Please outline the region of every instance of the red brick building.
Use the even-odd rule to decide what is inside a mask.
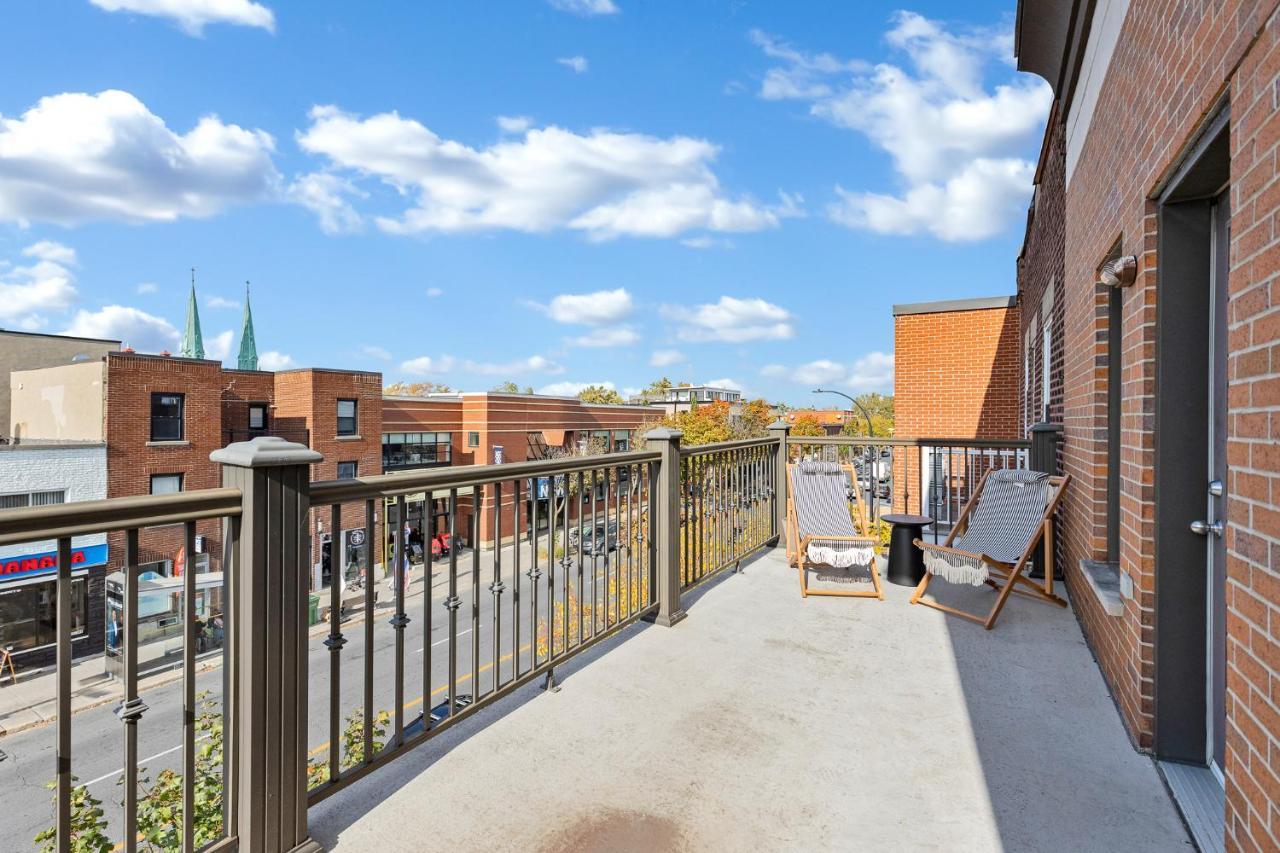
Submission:
[[[1276,142],[1280,137],[1280,27],[1275,2],[1186,3],[1169,0],[1021,0],[1017,33],[1018,66],[1049,81],[1055,100],[1037,171],[1037,188],[1018,269],[1024,332],[1024,422],[1045,417],[1063,426],[1062,466],[1074,479],[1063,507],[1059,536],[1071,599],[1137,748],[1153,753],[1201,843],[1236,850],[1280,849],[1280,284]],[[1027,321],[1033,311],[1041,326],[1037,335]]]
[[[895,375],[894,391],[895,439],[1014,439],[1025,437],[1021,427],[1019,335],[1019,308],[1012,296],[894,305]],[[893,499],[894,511],[921,512],[921,496],[937,489],[935,480],[948,475],[963,479],[964,458],[952,454],[931,458],[926,454],[895,452],[893,478],[895,489]]]
[[[642,425],[662,418],[662,408],[633,405],[584,404],[576,398],[484,392],[410,397],[389,396],[383,399],[383,463],[388,473],[440,465],[481,464],[522,461],[588,449],[595,451],[618,451],[633,448]],[[434,533],[446,532],[445,496],[435,495],[434,524],[422,525],[422,497],[408,505],[406,514],[411,525],[424,526]],[[459,494],[458,536],[468,540],[474,516],[474,495],[467,491]],[[483,545],[493,544],[491,497],[482,501],[476,538]],[[521,516],[521,529],[526,531],[535,511],[527,489],[521,499],[527,504]],[[548,513],[548,500],[543,498],[537,509],[540,524],[545,524]],[[504,517],[509,519],[513,498],[509,490],[503,496]],[[546,496],[548,483],[532,484]],[[512,534],[509,521],[504,527],[504,539]]]

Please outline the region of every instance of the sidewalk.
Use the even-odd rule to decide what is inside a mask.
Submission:
[[[0,684],[0,738],[53,722],[57,719],[56,696],[56,669],[48,668],[26,673],[19,669],[16,685],[6,680]],[[105,674],[104,655],[98,654],[75,661],[71,667],[72,697],[72,714],[122,701],[123,684]],[[139,678],[139,694],[182,679],[181,668],[174,668]],[[389,577],[378,580],[375,613],[382,613],[394,607],[394,590]],[[197,659],[197,672],[205,672],[219,667],[222,662],[221,649]],[[415,598],[423,593],[421,564],[414,567],[406,600]],[[364,613],[363,607],[348,609],[343,627],[362,622]],[[327,620],[309,627],[309,637],[323,636],[330,631]],[[432,589],[447,586],[447,574],[443,578],[438,571]]]

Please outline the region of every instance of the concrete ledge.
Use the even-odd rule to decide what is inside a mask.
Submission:
[[[1124,608],[1120,587],[1120,580],[1118,567],[1107,562],[1081,559],[1079,563],[1081,572],[1094,596],[1107,614],[1114,617],[1123,616]]]

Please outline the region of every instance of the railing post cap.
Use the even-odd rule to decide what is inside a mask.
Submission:
[[[308,464],[321,461],[324,457],[320,453],[302,444],[292,442],[277,436],[260,436],[248,441],[232,443],[210,454],[210,460],[217,463],[246,468],[253,468]]]
[[[683,435],[682,431],[678,429],[664,426],[658,426],[645,433],[644,437],[646,441],[658,440],[667,441],[679,440]]]
[[[769,425],[768,429],[772,431],[782,430],[785,431],[789,431],[790,425],[784,418],[780,417],[778,419]]]
[[[1033,433],[1046,432],[1061,432],[1063,429],[1063,425],[1059,423],[1042,422],[1033,425],[1029,427],[1029,431]]]

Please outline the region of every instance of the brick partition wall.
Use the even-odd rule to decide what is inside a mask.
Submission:
[[[1019,310],[1010,296],[939,303],[895,306],[895,438],[959,438],[1020,439],[1020,411]],[[918,454],[899,450],[894,453],[893,482],[908,487],[893,489],[894,512],[920,512]]]
[[[1224,95],[1229,101],[1232,212],[1229,287],[1228,491],[1226,843],[1229,850],[1280,849],[1280,384],[1280,234],[1275,225],[1280,196],[1276,173],[1276,141],[1280,136],[1280,33],[1275,2],[1186,3],[1173,0],[1132,0],[1100,89],[1091,124],[1065,192],[1063,383],[1064,466],[1074,479],[1063,513],[1062,544],[1071,596],[1136,746],[1150,749],[1154,739],[1155,579],[1155,413],[1158,207],[1153,199]],[[1098,268],[1115,246],[1139,259],[1136,283],[1123,291],[1119,570],[1134,586],[1119,616],[1106,615],[1086,588],[1077,562],[1105,556],[1106,410],[1106,293],[1094,284]]]

